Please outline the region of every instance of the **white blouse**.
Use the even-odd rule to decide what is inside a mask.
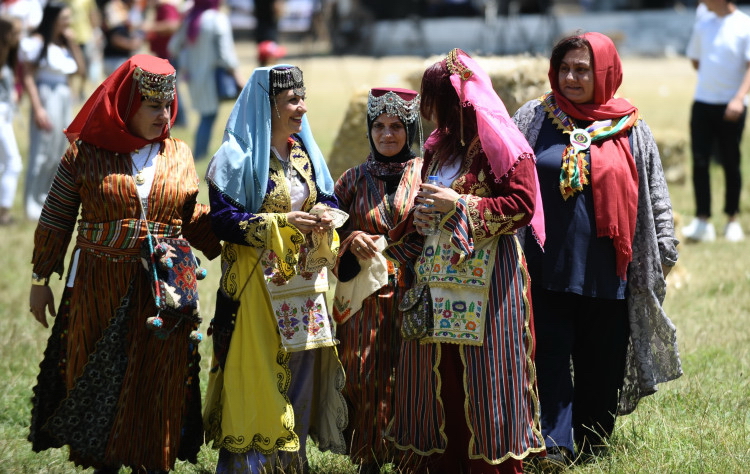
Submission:
[[[40,61],[36,76],[37,82],[55,84],[62,83],[67,81],[67,76],[77,72],[78,66],[74,58],[68,49],[52,43],[48,44],[46,57]],[[24,38],[20,42],[18,55],[21,62],[35,63],[41,54],[43,45],[43,40],[37,35]]]

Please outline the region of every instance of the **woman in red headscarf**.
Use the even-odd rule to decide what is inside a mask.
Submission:
[[[622,81],[621,63],[613,42],[601,33],[589,33],[560,40],[551,53],[549,76],[552,91],[524,105],[513,117],[535,151],[544,211],[546,239],[544,251],[529,237],[525,246],[531,278],[537,345],[536,359],[542,421],[549,462],[568,462],[574,459],[574,446],[586,456],[603,448],[614,427],[615,415],[632,412],[639,398],[654,392],[657,384],[681,375],[674,328],[661,307],[666,287],[664,278],[677,260],[671,204],[656,144],[650,130],[629,101],[614,96]],[[569,365],[572,356],[574,377]]]
[[[164,328],[172,331],[168,334],[147,327],[146,321],[157,313],[149,275],[142,264],[141,247],[148,234],[159,240],[184,236],[210,259],[220,254],[220,244],[211,231],[207,206],[196,203],[199,181],[188,145],[170,136],[170,127],[176,114],[175,70],[166,60],[139,54],[128,60],[100,85],[65,132],[71,144],[62,158],[35,233],[30,311],[47,328],[47,312],[56,317],[34,393],[30,439],[36,452],[69,444],[71,461],[84,467],[94,467],[100,472],[117,472],[120,466],[156,472],[171,470],[177,457],[194,462],[203,440],[200,410],[198,335],[194,333],[201,320],[163,317]],[[48,283],[53,273],[64,274],[67,245],[77,229],[76,243],[68,266],[60,307],[55,312],[54,298]]]

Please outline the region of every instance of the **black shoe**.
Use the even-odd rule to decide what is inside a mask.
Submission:
[[[530,468],[529,472],[548,474],[553,474],[563,472],[567,470],[573,464],[571,451],[563,447],[554,446],[547,448],[547,454],[543,457],[534,457],[527,464]]]

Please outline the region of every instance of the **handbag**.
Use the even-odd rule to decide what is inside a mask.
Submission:
[[[401,329],[402,337],[406,340],[415,340],[424,337],[433,327],[433,313],[431,292],[427,283],[416,285],[407,290],[397,308],[402,312],[402,324]]]
[[[185,320],[195,323],[200,323],[197,285],[197,281],[206,277],[206,270],[199,267],[199,262],[193,253],[189,242],[182,238],[163,238],[159,241],[149,232],[141,247],[141,256],[145,263],[149,274],[150,284],[157,312],[156,316],[147,318],[147,326],[155,332],[159,338],[166,338]],[[202,341],[202,335],[197,331],[191,331],[190,338],[195,342]],[[166,328],[163,315],[177,320],[171,328]]]
[[[233,298],[226,294],[221,288],[217,290],[215,312],[208,329],[207,335],[212,337],[214,356],[220,367],[224,369],[229,348],[235,325],[236,319],[240,306],[240,298],[262,259],[258,258],[250,274],[240,290],[235,294]]]
[[[226,69],[222,67],[217,67],[214,72],[217,94],[219,100],[222,101],[235,100],[239,95],[240,90],[234,76]]]

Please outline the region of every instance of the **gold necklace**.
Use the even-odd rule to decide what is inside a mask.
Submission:
[[[136,174],[134,178],[137,185],[143,185],[145,182],[145,178],[143,175],[143,171],[150,157],[153,147],[153,143],[152,143],[140,169],[138,167],[135,163],[135,160],[133,159],[133,155],[131,155],[131,161],[136,170]],[[140,150],[135,150],[135,154],[138,154]]]

